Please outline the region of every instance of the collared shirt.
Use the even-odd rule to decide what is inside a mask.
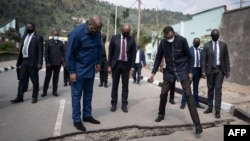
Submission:
[[[122,60],[122,56],[121,58],[122,52],[122,44],[124,38],[125,44],[125,61],[129,60],[127,58],[127,52],[126,54],[127,50],[127,42],[126,37],[124,37],[121,33],[121,37],[120,46],[121,47],[120,50],[119,60]]]
[[[30,34],[27,34],[27,35],[24,41],[24,45],[22,49],[23,58],[28,58],[29,54],[28,56],[29,45],[32,38],[34,34],[34,32]]]
[[[66,59],[68,69],[70,74],[75,73],[77,74],[77,78],[94,78],[95,72],[95,66],[96,64],[100,64],[102,59],[102,51],[103,47],[102,46],[101,35],[100,31],[96,36],[91,35],[91,34],[88,28],[88,23],[85,23],[77,27],[72,31],[71,31],[69,35],[69,39],[67,44]]]
[[[136,58],[135,62],[136,64],[140,63],[140,51],[141,50],[137,49]]]
[[[200,54],[199,48],[195,48],[194,46],[194,67],[201,67],[200,62],[200,57],[201,59]],[[197,57],[198,55],[198,59]],[[198,62],[198,66],[197,64]]]
[[[213,51],[215,48],[214,44],[215,46],[215,42],[217,46],[217,54],[216,65],[220,65],[220,58],[219,60],[220,56],[220,51],[219,42],[217,40],[216,42],[212,41],[213,43]]]

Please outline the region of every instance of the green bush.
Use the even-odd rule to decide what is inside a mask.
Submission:
[[[11,48],[14,48],[15,46],[15,44],[11,41],[4,41],[6,42],[1,42],[0,45],[0,51],[6,51]]]
[[[5,55],[18,55],[20,53],[18,52],[5,51],[0,51],[0,56]]]

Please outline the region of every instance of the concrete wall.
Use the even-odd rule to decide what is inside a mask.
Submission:
[[[226,42],[228,45],[231,69],[231,75],[228,81],[244,85],[250,85],[250,17],[250,7],[246,7],[244,8],[226,12],[223,15],[223,16],[219,30],[220,30],[220,39]]]

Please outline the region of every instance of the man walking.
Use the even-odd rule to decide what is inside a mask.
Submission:
[[[203,78],[207,78],[207,83],[208,91],[207,95],[208,101],[208,107],[209,108],[204,111],[205,114],[212,113],[213,107],[213,100],[215,97],[215,116],[216,118],[220,118],[221,103],[222,95],[222,86],[224,78],[224,77],[229,78],[230,74],[230,63],[228,50],[227,45],[226,43],[218,40],[219,38],[219,33],[218,29],[213,29],[211,32],[211,36],[212,40],[208,42],[204,45],[203,51],[202,76]]]
[[[137,48],[136,57],[134,66],[134,70],[133,77],[134,83],[139,84],[140,84],[141,75],[142,67],[144,67],[146,64],[145,58],[145,54],[143,50],[139,48],[141,47],[138,45]]]
[[[159,122],[164,119],[165,113],[165,109],[167,101],[168,92],[171,87],[175,81],[175,80],[181,82],[182,87],[187,99],[188,106],[190,113],[192,119],[195,126],[195,133],[198,134],[202,133],[202,128],[197,110],[195,106],[194,101],[192,94],[190,84],[191,79],[192,81],[192,67],[194,63],[193,60],[191,53],[190,53],[187,41],[184,37],[175,34],[174,29],[170,26],[168,26],[163,29],[165,39],[162,39],[158,48],[151,76],[150,77],[150,82],[154,82],[154,75],[155,75],[162,60],[163,56],[164,56],[167,66],[165,73],[164,71],[164,76],[163,85],[161,91],[159,109],[158,116],[155,120],[155,122]]]

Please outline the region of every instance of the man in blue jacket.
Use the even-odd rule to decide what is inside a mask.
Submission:
[[[196,107],[199,108],[204,109],[204,107],[200,104],[199,99],[198,93],[199,93],[198,89],[200,80],[202,75],[201,71],[202,61],[202,48],[199,48],[200,44],[200,39],[198,38],[194,38],[193,41],[193,46],[190,47],[190,51],[193,57],[194,61],[193,72],[192,71],[193,77],[193,82],[192,80],[193,86],[193,95],[195,102]],[[182,97],[180,109],[184,109],[186,104],[186,98],[184,93],[182,96]]]
[[[194,100],[192,94],[190,85],[190,81],[192,81],[192,67],[194,63],[192,55],[189,49],[189,47],[186,38],[183,37],[179,35],[175,34],[174,29],[170,26],[166,26],[163,31],[164,35],[164,39],[161,40],[155,59],[154,66],[149,81],[152,82],[154,81],[154,75],[155,75],[162,60],[162,59],[164,55],[165,61],[167,65],[166,69],[164,73],[163,83],[160,96],[160,100],[158,116],[155,120],[155,122],[159,122],[164,119],[165,113],[165,109],[167,101],[167,98],[169,90],[175,82],[176,81],[181,83],[184,93],[186,94],[187,102],[191,117],[195,126],[195,130],[196,134],[199,134],[203,132],[202,128],[197,110],[195,106]]]
[[[89,122],[95,124],[99,124],[101,123],[92,117],[92,108],[91,104],[92,100],[93,88],[95,73],[100,71],[100,66],[102,50],[101,34],[102,22],[100,16],[94,15],[85,23],[77,27],[70,32],[69,37],[67,50],[66,57],[66,61],[68,69],[70,76],[71,86],[72,108],[73,108],[72,113],[73,122],[75,127],[79,130],[86,131],[86,130],[81,121],[81,97],[83,96],[82,103],[83,101],[82,118],[83,122]]]
[[[145,54],[143,50],[139,48],[141,47],[139,46],[138,44],[137,49],[136,57],[134,65],[134,70],[133,77],[134,83],[140,84],[141,74],[142,66],[143,68],[146,64],[145,58]]]

